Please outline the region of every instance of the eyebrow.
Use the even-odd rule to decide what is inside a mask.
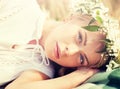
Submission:
[[[85,53],[84,52],[84,56],[88,66],[90,65],[88,64],[90,64],[88,59]]]
[[[87,39],[87,33],[85,31],[84,36],[85,36],[84,39],[84,45],[86,45]]]

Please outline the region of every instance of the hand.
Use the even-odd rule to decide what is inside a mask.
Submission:
[[[83,83],[92,76],[96,73],[100,71],[98,69],[94,69],[86,67],[80,67],[75,71],[72,73],[76,73],[77,79],[78,79],[77,82],[78,80],[80,85],[81,84]]]

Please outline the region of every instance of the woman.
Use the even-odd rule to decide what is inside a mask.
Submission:
[[[101,66],[100,63],[103,64],[105,60],[102,60],[102,55],[101,51],[103,51],[105,47],[105,43],[103,41],[106,37],[104,33],[100,31],[92,32],[88,31],[81,27],[85,27],[87,23],[87,26],[93,17],[86,15],[81,15],[79,19],[78,16],[73,15],[65,21],[61,22],[47,21],[43,18],[39,18],[39,16],[44,16],[43,14],[39,14],[39,7],[35,1],[36,0],[28,0],[29,4],[27,3],[23,4],[23,2],[28,2],[26,1],[16,0],[16,6],[21,6],[21,7],[25,6],[24,9],[17,10],[13,17],[11,16],[7,19],[3,21],[1,21],[1,27],[3,31],[2,36],[4,37],[7,33],[3,33],[6,29],[9,33],[9,39],[0,39],[2,43],[1,44],[1,54],[0,58],[1,62],[0,64],[1,66],[0,70],[1,78],[0,82],[1,84],[2,85],[10,81],[13,81],[4,89],[71,89],[82,83],[87,79],[97,72],[97,70],[95,69],[90,69]],[[53,67],[52,64],[47,58],[48,58],[52,61],[62,66],[69,67],[80,67],[75,71],[65,76],[53,79],[48,79],[53,77],[54,73]],[[14,30],[17,34],[13,34],[9,32],[5,25],[8,25],[10,30]],[[9,3],[5,3],[6,7],[13,6],[14,4],[13,5]],[[32,39],[32,35],[34,37],[32,41],[30,41],[27,45],[26,42],[30,39]],[[97,25],[96,21],[95,21],[90,25]],[[12,24],[17,22],[17,26]],[[20,26],[21,30],[18,30]],[[6,44],[7,41],[10,44]],[[27,17],[28,13],[30,15]],[[86,68],[81,68],[83,67],[88,67]],[[13,2],[11,1],[6,1],[9,2]],[[4,9],[2,9],[4,12],[5,7]],[[37,30],[34,28],[37,27]],[[24,19],[24,15],[26,16]],[[44,25],[43,23],[42,21],[44,21]],[[40,35],[41,33],[42,31],[42,35]],[[27,21],[28,23],[25,22]],[[23,32],[25,31],[26,33]]]

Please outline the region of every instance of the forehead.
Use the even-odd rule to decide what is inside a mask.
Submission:
[[[99,60],[100,62],[101,57],[101,53],[91,52],[87,52],[86,54],[89,64],[89,66],[96,66],[94,65],[98,64]]]
[[[62,33],[66,32],[70,33],[71,31],[73,33],[79,31],[80,30],[80,26],[76,24],[74,24],[70,22],[66,23],[65,23],[56,28],[58,32],[64,32]]]
[[[89,62],[89,66],[93,65],[91,66],[98,64],[98,63],[101,59],[102,55],[101,57],[102,53],[98,52],[103,49],[103,46],[101,45],[99,46],[100,43],[97,43],[93,41],[93,43],[88,45],[83,48],[83,52],[85,53],[87,58]]]

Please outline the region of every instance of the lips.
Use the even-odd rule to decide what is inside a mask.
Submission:
[[[60,57],[59,53],[60,49],[58,43],[59,42],[56,42],[54,50],[54,52],[56,59],[59,59]]]

